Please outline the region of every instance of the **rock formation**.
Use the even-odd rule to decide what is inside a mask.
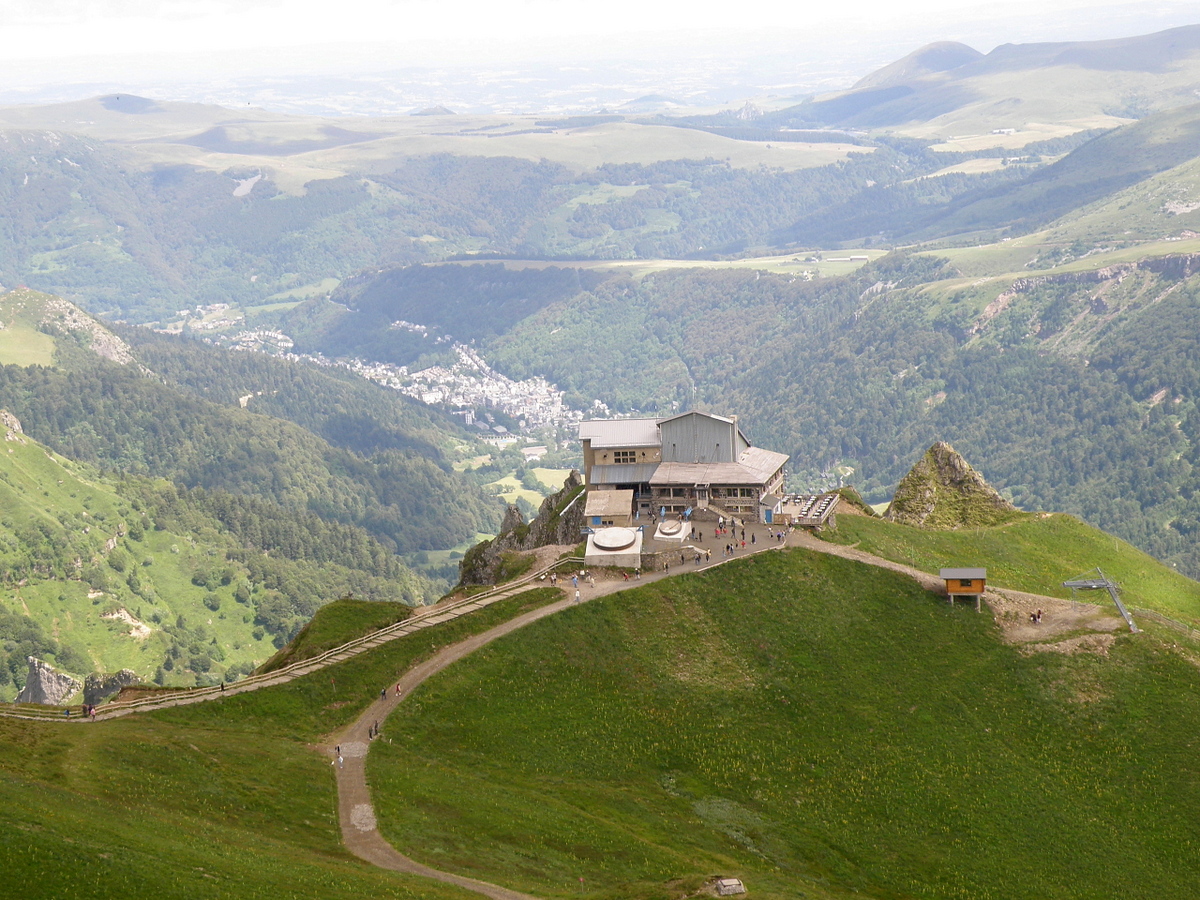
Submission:
[[[545,545],[579,543],[584,522],[584,501],[578,498],[583,492],[582,478],[577,471],[572,471],[564,483],[563,488],[543,501],[536,516],[528,525],[519,510],[510,505],[506,512],[497,538],[476,545],[469,550],[460,564],[460,585],[496,584],[503,565],[505,555],[529,551]]]
[[[108,674],[94,673],[87,676],[84,683],[84,693],[83,702],[90,705],[97,705],[117,693],[124,687],[140,683],[141,679],[131,669],[123,669],[116,673]]]
[[[990,486],[947,442],[936,442],[900,482],[884,518],[901,523],[939,529],[950,529],[996,525],[1013,519],[1020,512]]]
[[[32,656],[28,660],[28,672],[25,685],[16,697],[16,702],[50,705],[62,705],[81,689],[81,683],[67,674],[58,672],[52,666]]]
[[[0,426],[4,431],[4,437],[6,441],[13,441],[25,443],[25,439],[22,437],[23,431],[20,421],[16,417],[6,410],[0,408]]]

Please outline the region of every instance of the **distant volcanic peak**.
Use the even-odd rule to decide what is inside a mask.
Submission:
[[[965,44],[949,41],[941,41],[929,44],[865,77],[853,86],[853,90],[891,86],[928,74],[952,70],[984,57],[982,53]]]
[[[154,101],[150,99],[130,94],[112,94],[98,98],[99,102],[108,110],[132,114],[141,114],[161,112],[162,108]]]
[[[1019,511],[996,491],[947,442],[936,442],[901,481],[886,514],[887,518],[905,524],[941,529],[950,529],[996,525],[1012,519]]]
[[[412,116],[443,116],[456,115],[453,111],[442,105],[438,105],[411,112]]]

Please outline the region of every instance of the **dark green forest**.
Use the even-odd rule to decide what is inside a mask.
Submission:
[[[292,511],[313,513],[327,520],[361,527],[398,554],[449,547],[492,525],[500,511],[495,503],[455,473],[444,459],[416,438],[406,448],[397,429],[381,424],[365,433],[346,432],[341,443],[378,447],[362,453],[332,443],[285,419],[217,403],[124,366],[99,361],[90,369],[66,372],[38,367],[0,367],[0,406],[16,414],[30,435],[66,456],[109,471],[166,478],[180,485],[258,497]],[[208,370],[219,385],[221,357],[197,358],[190,377],[202,379]],[[331,406],[316,416],[331,431],[341,413]],[[348,403],[348,421],[364,415]],[[295,390],[302,390],[306,382],[300,377]],[[268,368],[279,363],[263,358]]]

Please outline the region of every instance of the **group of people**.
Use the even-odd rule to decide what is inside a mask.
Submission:
[[[1040,624],[1042,619],[1042,610],[1039,608],[1034,611],[1030,613],[1030,622],[1033,624]]]

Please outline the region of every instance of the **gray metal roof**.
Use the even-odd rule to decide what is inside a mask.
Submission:
[[[653,486],[676,485],[760,485],[766,482],[758,472],[736,463],[687,463],[665,462],[659,465],[650,482]]]
[[[950,579],[973,580],[986,579],[986,568],[942,568],[940,571],[940,577],[944,579]]]
[[[649,482],[660,464],[657,463],[643,464],[593,465],[591,469],[590,478],[592,485],[616,484],[639,484]]]
[[[591,448],[618,448],[659,446],[660,440],[656,419],[630,419],[589,420],[579,423],[579,440],[591,440]]]
[[[788,455],[752,446],[743,451],[738,460],[739,464],[758,474],[764,483],[768,480],[786,464],[789,459]]]

